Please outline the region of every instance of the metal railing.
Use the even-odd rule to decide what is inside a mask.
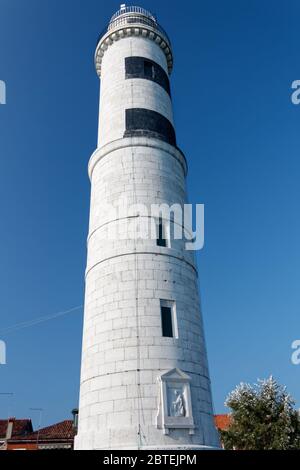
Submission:
[[[125,6],[119,10],[112,16],[111,21],[112,22],[113,21],[120,16],[127,13],[137,13],[152,19],[152,20],[156,22],[156,17],[152,13],[148,11],[143,8],[136,6],[129,6],[127,7]]]
[[[121,26],[121,27],[126,25],[131,26],[138,24],[143,24],[141,25],[149,26],[156,30],[160,33],[165,37],[167,43],[171,46],[171,42],[168,35],[165,31],[156,21],[149,17],[144,16],[134,15],[123,16],[119,15],[115,19],[110,21],[109,25],[102,31],[98,38],[98,44],[102,37],[109,32]],[[138,8],[140,7],[135,7]]]

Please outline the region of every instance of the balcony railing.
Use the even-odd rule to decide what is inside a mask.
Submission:
[[[127,7],[120,10],[114,15],[110,21],[109,25],[103,30],[98,39],[98,44],[102,37],[110,31],[126,25],[130,26],[138,24],[149,26],[155,30],[157,30],[161,35],[165,37],[167,43],[171,46],[171,42],[168,35],[165,31],[157,22],[154,16],[146,10],[140,7]]]
[[[156,16],[151,13],[143,8],[136,6],[130,6],[126,7],[122,8],[119,10],[112,16],[111,21],[111,22],[115,20],[115,19],[124,14],[131,13],[137,13],[149,18],[156,22]]]

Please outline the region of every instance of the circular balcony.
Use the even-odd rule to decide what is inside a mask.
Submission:
[[[150,12],[140,7],[134,6],[125,7],[127,6],[121,4],[121,8],[112,17],[107,27],[103,30],[98,39],[95,57],[95,63],[97,72],[100,77],[101,73],[101,68],[102,58],[107,47],[115,41],[124,37],[139,36],[147,37],[157,43],[163,50],[167,59],[169,73],[171,73],[173,65],[173,60],[171,48],[171,42],[166,32],[158,23],[155,16]]]

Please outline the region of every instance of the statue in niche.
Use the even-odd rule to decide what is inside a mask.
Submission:
[[[184,399],[183,395],[180,391],[176,390],[174,392],[175,398],[172,403],[171,406],[171,416],[176,417],[184,417],[186,416],[186,412],[184,403]]]

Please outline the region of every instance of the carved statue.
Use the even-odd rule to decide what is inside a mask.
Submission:
[[[174,393],[175,395],[175,399],[172,403],[171,408],[171,415],[174,417],[184,417],[186,416],[186,412],[184,404],[184,399],[182,394],[177,390],[176,389]]]

